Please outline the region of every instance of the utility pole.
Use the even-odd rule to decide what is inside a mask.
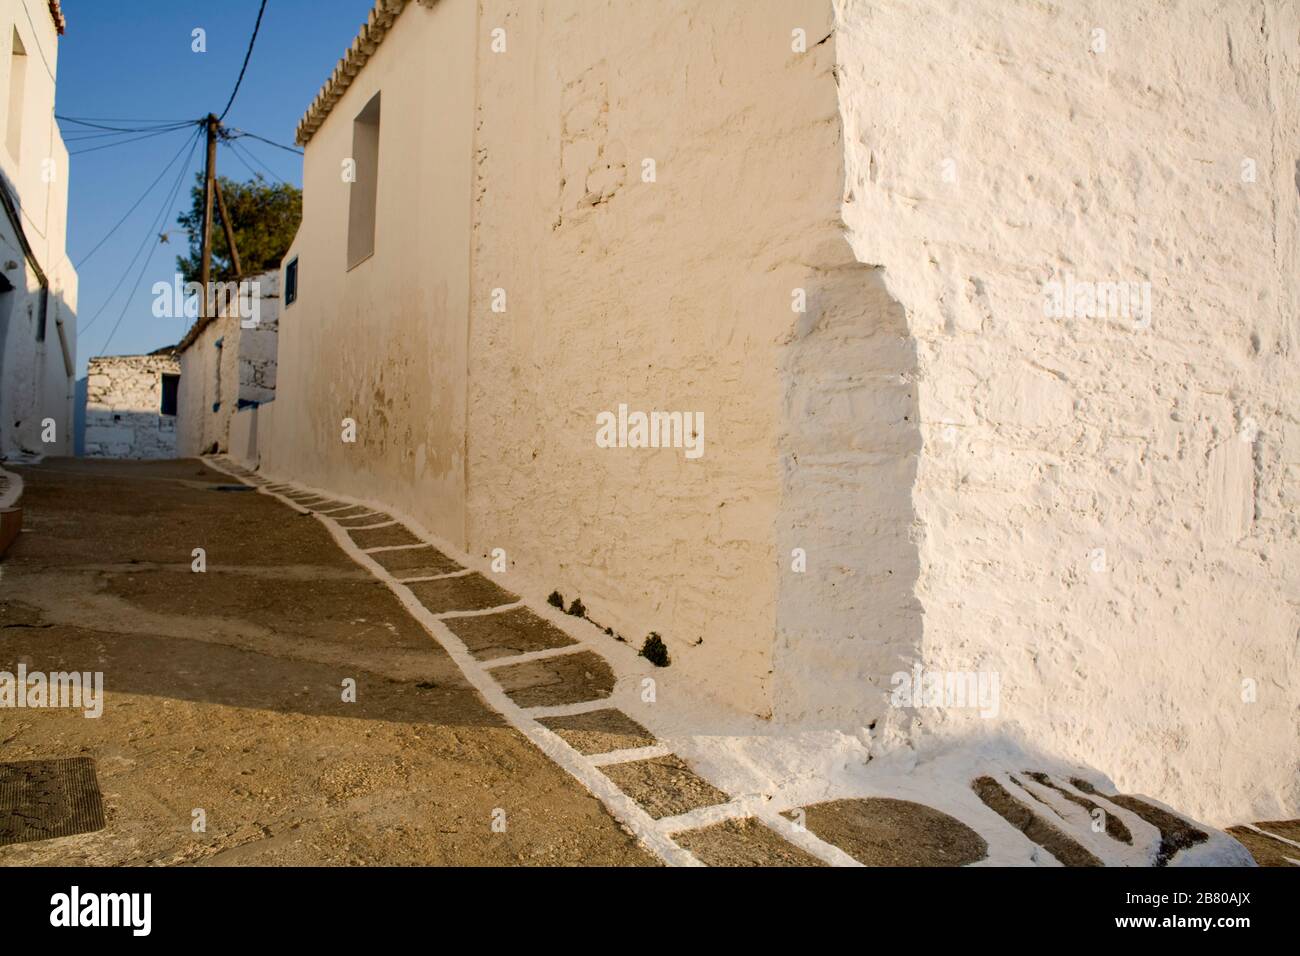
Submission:
[[[215,176],[213,187],[217,204],[229,250],[233,271],[236,278],[242,275],[242,270],[237,249],[233,227],[219,182],[215,182]]]
[[[211,241],[213,206],[214,201],[217,136],[219,121],[215,114],[210,113],[206,120],[207,147],[205,173],[205,201],[202,230],[200,276],[200,283],[202,287],[202,301],[200,305],[200,316],[207,317],[210,302],[209,289],[211,269]]]

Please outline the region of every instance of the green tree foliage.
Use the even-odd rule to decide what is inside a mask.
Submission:
[[[290,184],[270,184],[260,175],[252,181],[240,182],[217,176],[230,215],[243,274],[251,275],[278,268],[296,233],[301,219],[302,190]],[[199,172],[191,192],[192,202],[190,210],[180,215],[177,221],[190,235],[189,256],[177,256],[177,265],[185,281],[198,281],[200,274],[202,226],[205,193],[203,173]],[[212,278],[218,282],[235,277],[219,209],[214,198],[212,233]]]

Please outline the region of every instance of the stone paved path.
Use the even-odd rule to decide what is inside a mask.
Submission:
[[[0,711],[0,760],[92,756],[98,764],[109,824],[97,832],[0,848],[0,863],[667,863],[671,865],[964,866],[985,860],[989,843],[969,825],[922,803],[878,795],[780,809],[720,789],[611,701],[617,677],[601,654],[491,578],[459,562],[387,512],[262,477],[218,458],[204,463],[51,462],[25,471],[30,528],[0,570],[0,668],[22,659],[31,670],[104,670],[110,702],[103,718],[89,721],[65,711]],[[1201,826],[1139,797],[1101,793],[1087,781],[1029,770],[983,774],[970,782],[993,830],[1029,841],[1031,859],[1046,866],[1161,865],[1212,838]],[[1263,863],[1286,865],[1295,834],[1284,821],[1234,833]],[[194,547],[206,549],[207,571],[195,574],[190,564]],[[355,680],[357,702],[341,700],[340,686]],[[190,827],[197,808],[209,823],[201,834]]]
[[[88,756],[94,758],[108,823],[100,832],[0,847],[0,864],[657,864],[596,799],[493,711],[388,589],[339,550],[322,524],[254,491],[217,490],[236,483],[196,461],[148,463],[56,460],[23,469],[26,529],[0,568],[0,671],[103,671],[107,706],[98,720],[67,709],[0,709],[0,762]],[[192,550],[206,549],[206,573],[192,571]],[[356,703],[342,701],[343,680],[356,680]],[[194,833],[195,810],[202,810],[207,830]]]

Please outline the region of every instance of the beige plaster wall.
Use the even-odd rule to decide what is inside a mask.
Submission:
[[[299,298],[280,315],[275,442],[265,447],[264,467],[281,469],[315,485],[400,504],[436,533],[461,544],[465,537],[465,394],[475,42],[475,2],[441,2],[428,9],[411,3],[307,147],[304,163],[304,209],[300,231],[288,258],[299,257]],[[342,178],[342,163],[350,157],[353,119],[377,91],[382,96],[375,254],[348,271],[346,261],[349,185]],[[341,441],[343,419],[356,421],[356,443]]]
[[[777,374],[801,316],[792,311],[792,289],[818,284],[821,270],[853,262],[837,226],[843,155],[832,67],[828,2],[507,2],[488,0],[479,29],[468,445],[469,543],[479,554],[505,548],[517,586],[543,598],[553,587],[639,646],[649,630],[661,634],[677,667],[729,703],[762,716],[774,713],[774,640],[778,581],[788,564],[775,549],[774,531],[782,517],[782,469],[777,453],[787,387]],[[597,447],[596,416],[624,403],[632,410],[703,412],[705,453],[689,461],[681,450]],[[806,30],[809,53],[792,52],[792,29]],[[506,30],[507,52],[491,52],[491,30]],[[506,312],[492,312],[493,289],[506,291]],[[655,182],[643,181],[645,159],[655,162]]]

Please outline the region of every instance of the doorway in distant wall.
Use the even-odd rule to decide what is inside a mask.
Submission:
[[[161,391],[160,414],[164,416],[177,416],[178,396],[180,376],[177,374],[163,373],[161,377]]]

